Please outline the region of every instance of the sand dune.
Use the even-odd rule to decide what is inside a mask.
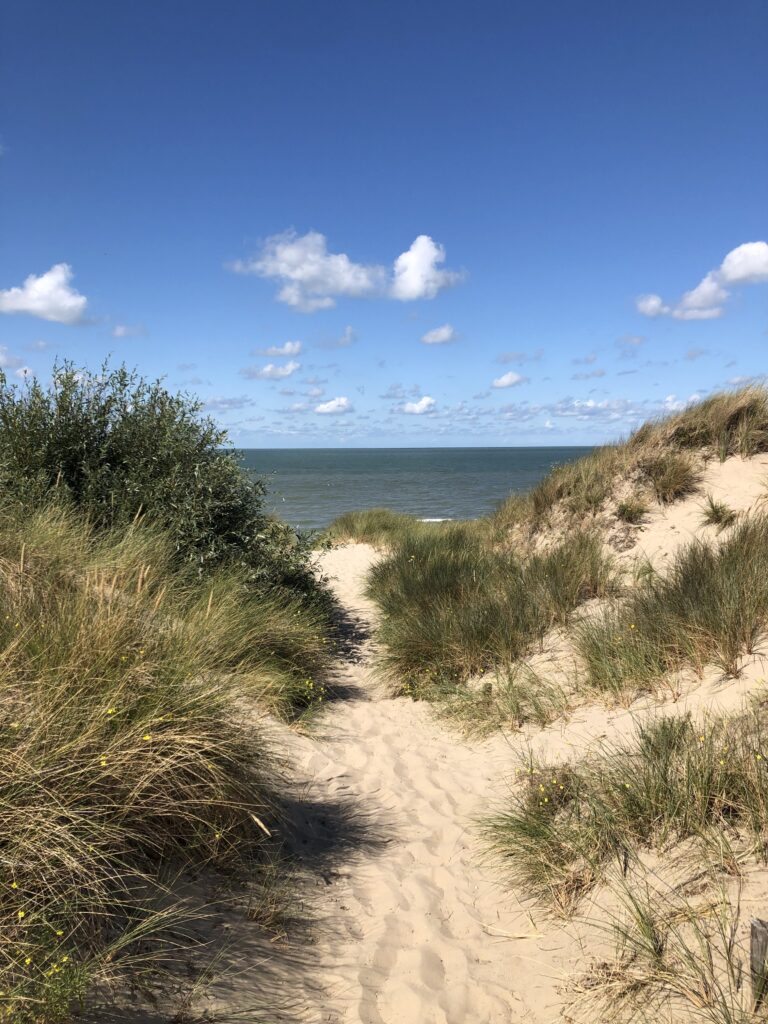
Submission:
[[[516,770],[529,750],[553,762],[583,756],[603,742],[629,736],[639,722],[660,714],[736,712],[751,693],[766,687],[768,660],[757,656],[744,659],[737,680],[708,668],[702,680],[689,673],[669,681],[669,694],[640,699],[627,709],[586,703],[543,730],[532,726],[498,733],[483,742],[468,742],[439,722],[427,704],[389,696],[375,676],[373,634],[377,612],[364,596],[365,575],[378,554],[368,545],[350,544],[321,554],[320,565],[349,616],[350,645],[330,679],[332,694],[313,731],[300,733],[275,725],[274,741],[284,752],[303,797],[296,805],[309,808],[297,823],[299,854],[315,867],[303,875],[295,896],[310,918],[305,944],[247,945],[248,927],[232,918],[232,947],[240,951],[240,973],[218,992],[218,1006],[247,1006],[263,998],[266,977],[272,1007],[281,1007],[267,1019],[312,1024],[544,1024],[586,1019],[572,1015],[573,979],[613,951],[604,925],[606,892],[597,886],[577,918],[565,922],[518,896],[483,847],[478,821],[507,805]],[[710,491],[738,511],[755,510],[764,493],[768,456],[709,465],[700,493],[673,506],[653,512],[620,558],[649,557],[660,567],[691,537],[715,537],[714,529],[700,525],[703,496]],[[573,655],[567,637],[555,631],[532,661],[543,674],[573,678]],[[765,906],[768,896],[768,871],[750,868],[741,903]]]

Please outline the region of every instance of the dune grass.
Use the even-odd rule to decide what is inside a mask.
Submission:
[[[707,885],[698,896],[689,896],[674,887],[660,885],[658,879],[614,879],[613,887],[619,898],[620,910],[611,916],[610,926],[617,947],[613,959],[597,963],[577,981],[576,1017],[586,1023],[597,1020],[615,1022],[688,1022],[696,1019],[714,1024],[758,1024],[765,1021],[768,1010],[761,995],[760,978],[754,986],[750,978],[750,953],[741,923],[742,914],[740,885],[732,895],[727,885]]]
[[[192,566],[178,566],[172,538],[143,526],[97,532],[72,513],[50,505],[33,514],[6,510],[0,517],[0,910],[0,1011],[18,1024],[62,1022],[93,980],[111,974],[140,949],[149,964],[153,959],[151,936],[179,912],[165,885],[176,869],[207,866],[232,867],[254,857],[274,824],[275,765],[258,727],[247,720],[246,709],[256,699],[279,709],[313,700],[307,682],[323,663],[318,627],[301,601],[256,594],[238,570],[221,570],[202,582]]]
[[[576,644],[586,668],[586,682],[593,689],[619,697],[631,696],[639,690],[650,689],[669,673],[690,666],[700,674],[706,664],[715,663],[728,675],[737,675],[740,656],[754,652],[765,633],[768,622],[768,517],[757,516],[738,524],[721,544],[698,540],[681,549],[663,575],[649,573],[623,602],[575,628]]]
[[[420,531],[427,531],[441,524],[425,524],[414,516],[398,513],[386,508],[374,508],[347,512],[336,518],[326,531],[325,536],[333,543],[353,542],[370,544],[377,547],[393,545],[409,534]]]
[[[369,575],[368,592],[381,609],[380,639],[383,646],[382,662],[392,678],[423,694],[425,686],[434,686],[437,693],[445,686],[464,682],[469,676],[512,663],[528,651],[553,625],[565,623],[579,602],[609,592],[613,582],[613,567],[596,536],[586,533],[577,535],[547,552],[522,560],[510,552],[489,546],[477,530],[461,525],[448,526],[442,530],[407,535],[390,554],[375,564]]]
[[[444,719],[470,738],[483,737],[499,729],[510,728],[515,729],[529,723],[543,727],[565,714],[569,706],[569,695],[563,687],[537,673],[527,664],[519,662],[495,671],[492,677],[483,679],[481,684],[472,688],[462,685],[445,684],[442,688],[432,683],[417,689],[410,683],[403,686],[404,693],[436,702]]]
[[[617,503],[616,514],[617,518],[623,522],[633,525],[639,525],[643,522],[649,511],[648,504],[640,496],[633,495]]]
[[[529,894],[564,912],[573,910],[584,893],[601,877],[608,862],[621,863],[642,848],[659,848],[716,830],[743,835],[753,850],[765,858],[768,836],[768,708],[759,703],[738,716],[695,723],[686,717],[662,718],[639,728],[635,737],[617,744],[603,744],[596,756],[575,764],[530,764],[520,775],[521,783],[511,810],[488,822],[488,837],[494,849],[502,854],[514,880]]]
[[[703,525],[711,525],[717,527],[718,533],[736,523],[739,514],[722,501],[715,500],[712,494],[708,494],[701,515],[701,521]]]

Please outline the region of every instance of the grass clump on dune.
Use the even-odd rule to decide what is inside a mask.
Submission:
[[[736,521],[738,517],[738,513],[727,505],[725,502],[716,500],[710,493],[706,498],[706,502],[702,510],[701,519],[703,525],[711,525],[716,526],[719,532],[733,525]]]
[[[351,541],[370,544],[374,546],[391,545],[410,533],[431,524],[423,524],[416,517],[396,512],[386,508],[375,508],[348,512],[336,518],[326,531],[326,536],[333,542]]]
[[[594,964],[577,982],[576,1019],[584,1021],[643,1022],[654,1024],[661,1020],[682,1024],[698,1019],[713,1024],[758,1024],[766,1020],[764,985],[759,972],[754,980],[749,977],[750,949],[742,924],[741,891],[737,884],[733,897],[725,884],[711,885],[689,896],[676,889],[646,878],[641,881],[626,879],[616,885],[620,905],[619,914],[611,915],[611,927],[617,948],[613,959]]]
[[[601,747],[596,757],[576,764],[531,764],[524,772],[512,809],[487,823],[491,845],[503,856],[514,880],[528,893],[563,911],[572,911],[582,894],[600,878],[609,862],[626,863],[640,848],[663,848],[686,839],[705,838],[713,829],[743,836],[749,846],[764,853],[768,836],[768,712],[761,704],[732,719],[716,718],[704,723],[693,723],[688,717],[660,719],[639,729],[635,740]]]
[[[669,451],[662,451],[643,458],[637,464],[646,478],[650,481],[657,499],[662,504],[668,504],[681,499],[695,492],[701,478],[701,470],[688,453]]]
[[[120,950],[130,954],[132,937],[144,937],[175,912],[163,880],[181,867],[228,866],[250,859],[273,822],[274,766],[258,729],[246,721],[245,698],[262,694],[267,702],[286,700],[283,690],[299,685],[298,674],[317,666],[317,640],[294,621],[295,610],[249,592],[240,575],[221,573],[202,586],[193,570],[176,567],[172,540],[144,527],[98,534],[70,513],[48,507],[31,516],[6,513],[0,519],[0,665],[3,671],[0,692],[0,912],[5,923],[0,938],[0,1006],[18,1023],[63,1020],[72,999],[81,999],[90,981],[120,969]]]
[[[723,459],[731,455],[751,456],[768,450],[768,391],[761,385],[751,385],[731,391],[724,391],[696,403],[658,423],[645,424],[631,439],[635,445],[644,444],[650,439],[663,446],[673,446],[681,449],[708,450]]]
[[[663,575],[651,572],[621,604],[607,610],[601,617],[580,624],[576,631],[576,644],[586,668],[588,685],[597,690],[623,697],[651,687],[669,673],[690,666],[700,673],[708,662],[716,664],[727,674],[737,674],[739,657],[753,652],[764,635],[768,621],[768,517],[756,517],[738,524],[721,545],[698,540],[681,549]]]
[[[439,701],[441,709],[446,718],[468,736],[482,737],[500,728],[519,728],[528,723],[533,723],[542,728],[563,715],[569,708],[568,694],[560,685],[539,675],[528,665],[518,662],[494,673],[493,678],[487,678],[474,688],[461,685],[446,685],[441,691],[428,684],[422,692],[427,699]],[[406,683],[405,692],[415,696],[421,691]]]
[[[647,503],[637,496],[631,496],[617,504],[616,517],[623,522],[633,525],[640,525],[648,514],[649,510]]]
[[[491,547],[477,530],[460,524],[432,532],[409,535],[371,569],[367,590],[382,612],[379,636],[384,649],[383,664],[395,678],[424,693],[424,687],[461,683],[470,676],[517,660],[555,624],[565,623],[573,610],[582,600],[608,592],[612,581],[612,567],[595,535],[579,535],[543,554],[522,560],[509,552]]]

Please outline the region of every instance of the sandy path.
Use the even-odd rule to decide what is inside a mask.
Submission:
[[[508,933],[532,926],[510,895],[502,891],[496,869],[482,864],[475,823],[503,794],[513,758],[503,737],[472,746],[438,725],[428,707],[405,699],[391,699],[382,693],[371,673],[371,641],[364,641],[357,662],[340,664],[336,676],[346,698],[330,704],[314,736],[300,740],[301,770],[321,799],[350,801],[361,809],[380,840],[353,852],[326,881],[326,891],[318,896],[319,909],[329,926],[318,925],[314,977],[305,983],[322,1005],[306,1019],[329,1024],[489,1024],[548,1019],[537,1012],[553,995],[553,979],[535,959],[527,962]],[[366,545],[350,545],[323,555],[323,566],[343,604],[362,626],[372,623],[375,613],[362,594],[364,575],[376,554]]]

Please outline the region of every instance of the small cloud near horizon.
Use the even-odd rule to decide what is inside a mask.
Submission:
[[[492,387],[496,389],[503,389],[523,384],[530,379],[513,371],[511,371],[493,380]]]
[[[528,363],[541,361],[544,353],[544,349],[540,348],[530,353],[523,351],[513,351],[503,352],[496,357],[496,361],[502,364],[508,364],[523,365]]]
[[[302,352],[302,341],[286,341],[283,345],[277,346],[275,345],[264,348],[253,350],[252,354],[257,356],[278,357],[296,356]]]
[[[344,396],[340,396],[320,404],[315,407],[315,413],[323,415],[331,415],[348,413],[353,411],[353,407],[348,397]]]
[[[247,367],[243,368],[239,371],[240,375],[248,379],[279,380],[287,378],[300,369],[301,363],[291,360],[283,365],[279,365],[270,363],[262,367]]]
[[[148,332],[146,327],[142,324],[132,325],[119,323],[114,326],[111,333],[113,337],[119,339],[133,337],[142,337],[147,336]]]
[[[436,404],[435,399],[430,396],[422,396],[417,402],[407,402],[401,407],[401,411],[406,414],[415,415],[422,415],[433,410]]]

